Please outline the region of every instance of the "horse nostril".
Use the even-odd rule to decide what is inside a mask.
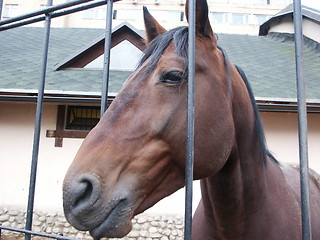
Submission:
[[[93,191],[93,186],[91,182],[87,180],[82,180],[84,181],[80,182],[78,189],[78,193],[75,196],[74,202],[73,206],[76,207],[80,205],[83,203],[85,204],[90,202],[90,199],[92,195]]]
[[[64,207],[67,212],[72,211],[70,212],[79,213],[85,211],[89,211],[97,201],[101,193],[101,184],[99,178],[92,174],[86,174],[81,177],[75,181],[70,180],[65,184],[64,189]]]

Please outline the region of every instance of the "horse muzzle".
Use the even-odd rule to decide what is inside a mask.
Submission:
[[[64,182],[63,191],[63,205],[66,218],[70,224],[79,230],[90,231],[90,233],[95,239],[99,239],[103,237],[122,237],[129,233],[132,227],[131,219],[133,214],[132,208],[128,197],[126,196],[125,191],[116,191],[112,193],[112,197],[106,197],[106,185],[98,175],[90,173],[91,174],[84,174],[79,177],[73,177],[67,176]]]

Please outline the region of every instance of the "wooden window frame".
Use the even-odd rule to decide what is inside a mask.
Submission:
[[[55,147],[62,147],[63,145],[63,138],[84,138],[88,135],[89,131],[83,130],[65,130],[66,112],[66,105],[58,105],[57,113],[56,130],[47,130],[46,135],[46,137],[51,138],[55,138]]]

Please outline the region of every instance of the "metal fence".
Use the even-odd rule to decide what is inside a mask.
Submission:
[[[72,238],[63,237],[62,234],[54,235],[32,232],[32,223],[36,180],[41,124],[42,112],[48,53],[48,49],[50,37],[51,19],[84,10],[107,4],[106,28],[105,33],[105,55],[103,71],[103,83],[101,97],[101,116],[107,107],[109,72],[111,38],[112,26],[112,13],[113,3],[120,0],[102,0],[98,1],[88,0],[76,0],[53,6],[52,0],[48,0],[46,8],[16,17],[1,20],[3,0],[0,0],[0,31],[22,26],[41,21],[45,21],[42,60],[40,72],[35,124],[34,131],[34,137],[31,168],[26,224],[25,230],[0,226],[0,239],[1,237],[1,229],[6,230],[24,233],[26,240],[31,239],[31,235],[39,236],[49,238],[68,240]],[[300,165],[302,210],[302,230],[303,240],[311,240],[311,234],[308,179],[308,164],[306,102],[304,82],[303,51],[301,0],[294,0],[294,15],[295,37],[297,95],[298,102]],[[193,179],[194,145],[194,95],[195,55],[195,22],[196,0],[190,0],[188,5],[189,21],[189,40],[188,44],[189,58],[188,65],[189,69],[188,74],[188,101],[187,124],[186,170],[185,221],[185,227],[184,236],[185,240],[191,240],[192,226],[192,183]]]

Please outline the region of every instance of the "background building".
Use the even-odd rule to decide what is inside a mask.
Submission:
[[[214,23],[216,32],[221,33],[229,33],[250,34],[257,35],[259,30],[259,26],[293,1],[291,0],[244,0],[240,1],[236,0],[208,0],[210,12],[210,20]],[[143,29],[142,12],[142,6],[147,6],[150,12],[161,22],[163,26],[169,29],[177,26],[186,24],[184,12],[185,0],[125,0],[114,3],[113,12],[113,26],[116,26],[125,21],[139,29]],[[105,28],[106,6],[99,7],[76,13],[63,17],[57,18],[52,21],[52,27],[70,27],[93,28]],[[46,0],[3,0],[3,18],[7,18],[28,12],[40,9],[46,7]],[[67,0],[55,0],[54,5],[65,2]],[[42,26],[44,23],[38,23],[33,26]]]

